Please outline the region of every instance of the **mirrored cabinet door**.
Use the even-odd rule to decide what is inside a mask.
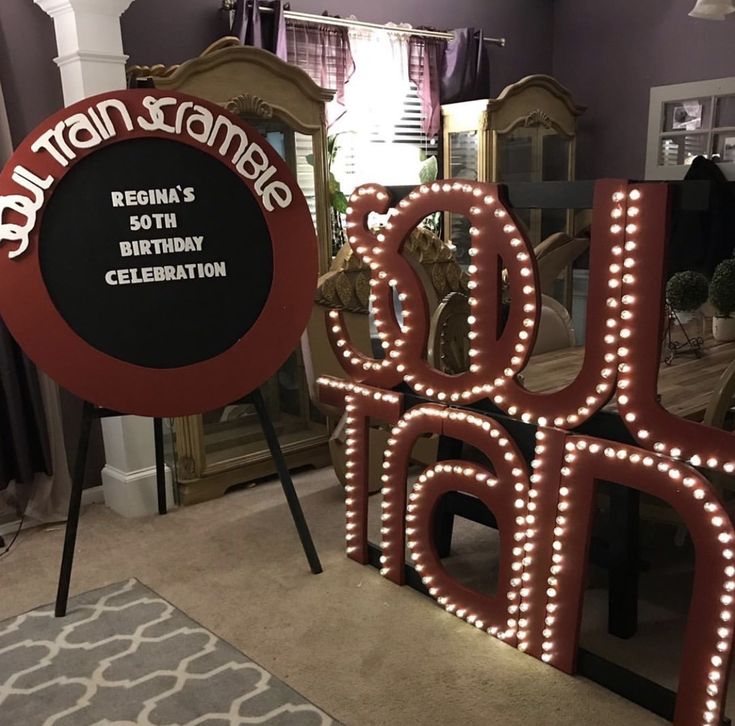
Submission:
[[[568,91],[550,76],[536,74],[509,86],[496,98],[447,104],[442,107],[443,133],[444,177],[508,183],[570,180],[574,178],[574,160],[577,117],[585,110],[574,102]],[[535,245],[555,232],[568,231],[568,210],[522,210],[514,210]],[[446,214],[444,236],[456,245],[459,260],[464,265],[469,264],[466,251],[469,246],[468,221],[458,215]]]
[[[469,179],[476,180],[480,178],[480,133],[475,129],[466,131],[452,132],[447,134],[448,144],[446,149],[449,177],[455,179]],[[467,267],[470,263],[468,251],[470,247],[470,221],[464,216],[447,213],[445,223],[448,227],[448,238],[456,247],[455,256],[460,265]]]
[[[327,142],[325,122],[325,106],[334,93],[317,86],[305,72],[260,49],[233,44],[225,39],[207,50],[203,55],[153,79],[157,87],[190,93],[219,103],[257,129],[278,152],[292,170],[307,201],[318,238],[320,272],[326,271],[331,261],[331,239],[326,167]],[[233,401],[228,406],[200,415],[176,419],[174,423],[177,484],[182,504],[189,504],[219,496],[231,487],[275,474],[275,468],[253,406],[245,401]],[[289,468],[327,466],[330,462],[326,422],[323,414],[314,407],[310,399],[303,354],[300,348],[293,352],[280,369],[261,389]],[[247,244],[247,232],[233,229],[233,235]]]
[[[325,416],[311,404],[302,353],[297,349],[277,373],[260,388],[281,445],[287,451],[294,447],[323,444],[327,433]],[[258,458],[263,448],[262,433],[253,404],[235,403],[202,416],[206,471],[213,471]],[[288,164],[306,197],[316,228],[316,201],[313,157],[314,153],[313,141],[310,136],[295,132],[279,119],[263,119],[242,114],[244,120],[259,131]]]
[[[444,178],[458,178],[511,184],[570,180],[574,179],[576,130],[577,118],[586,110],[575,103],[569,92],[549,75],[533,75],[525,78],[505,88],[498,97],[450,104],[442,106]],[[566,209],[515,209],[513,214],[534,246],[558,232],[573,234],[573,212]],[[455,244],[457,260],[466,270],[469,265],[469,223],[463,216],[446,213],[444,217],[444,239]],[[572,304],[571,265],[562,274],[558,296],[569,310]]]
[[[541,126],[520,126],[507,133],[497,133],[496,177],[498,181],[508,183],[525,182],[563,181],[570,179],[573,149],[572,140],[558,130]],[[568,230],[567,209],[515,209],[514,212],[524,227],[524,231],[535,246],[554,233]]]

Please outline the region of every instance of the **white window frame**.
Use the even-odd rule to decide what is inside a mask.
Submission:
[[[422,130],[423,115],[416,88],[413,82],[409,82],[404,102],[404,113],[394,128],[394,136],[387,140],[381,138],[377,130],[369,131],[367,144],[374,147],[397,144],[405,145],[417,150],[417,160],[419,150],[427,156],[439,156],[439,135],[430,140]],[[372,182],[385,185],[398,184],[398,180],[389,177],[375,178],[368,178],[357,168],[358,162],[355,156],[354,145],[355,139],[351,137],[352,131],[345,132],[336,123],[336,130],[343,133],[337,141],[338,148],[335,173],[342,186],[342,190],[348,197],[352,191],[352,186]],[[413,181],[404,180],[400,183],[417,186],[421,183],[418,177],[418,164],[416,168],[417,175]],[[343,172],[347,170],[352,173],[346,179]]]
[[[649,118],[648,126],[645,176],[646,180],[679,180],[685,176],[689,168],[686,164],[663,166],[659,164],[660,141],[662,136],[675,135],[681,132],[664,132],[665,114],[665,105],[677,101],[685,101],[705,97],[711,97],[710,118],[704,118],[701,129],[689,133],[707,133],[707,156],[711,156],[714,136],[720,133],[731,133],[735,138],[735,127],[714,127],[717,97],[735,95],[735,77],[712,80],[652,87],[650,93]],[[718,165],[728,180],[735,180],[735,162],[719,162]]]

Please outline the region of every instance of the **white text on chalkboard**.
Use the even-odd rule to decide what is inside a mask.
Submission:
[[[185,252],[201,252],[204,236],[189,236],[185,237],[177,237],[145,240],[121,241],[119,244],[121,257],[131,256],[152,255],[167,254]]]
[[[128,268],[109,270],[105,276],[106,283],[112,286],[149,283],[227,277],[226,265],[224,261],[210,263],[196,263],[135,268]]]
[[[108,98],[88,106],[84,112],[75,113],[40,132],[31,144],[31,152],[48,157],[63,170],[82,153],[113,140],[117,135],[143,135],[148,132],[155,136],[173,135],[181,142],[182,136],[211,149],[233,166],[238,174],[252,183],[251,187],[267,212],[287,208],[294,201],[290,186],[277,178],[278,169],[271,162],[265,149],[248,138],[246,131],[226,115],[191,101],[170,97],[157,97],[148,95],[141,100]],[[12,258],[24,254],[28,250],[30,234],[36,225],[37,212],[44,205],[46,193],[61,174],[48,174],[43,177],[34,172],[34,164],[14,167],[11,178],[18,188],[18,193],[0,196],[0,243],[13,242],[19,245],[8,254]],[[129,206],[172,202],[158,202],[157,192],[164,194],[166,190],[153,190],[154,202],[150,197],[150,190],[117,190],[112,193],[113,206]],[[5,211],[25,216],[25,221],[8,223],[3,221]],[[143,115],[135,114],[142,109]]]
[[[134,206],[159,205],[164,204],[187,203],[195,201],[196,197],[195,191],[193,187],[183,187],[179,186],[161,189],[139,190],[111,191],[111,198],[113,207]]]
[[[175,229],[177,225],[176,213],[151,213],[153,214],[135,215],[131,215],[129,221],[131,231],[157,229]]]

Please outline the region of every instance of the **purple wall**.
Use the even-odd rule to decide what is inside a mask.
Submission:
[[[553,47],[553,74],[572,91],[577,101],[589,107],[581,119],[577,169],[577,178],[621,177],[642,178],[644,174],[650,88],[654,86],[735,76],[735,16],[721,22],[689,18],[688,13],[694,5],[694,0],[617,0],[613,2],[592,2],[588,0],[554,0]]]
[[[121,18],[123,46],[131,64],[149,65],[159,63],[167,65],[177,63],[199,55],[207,46],[227,33],[226,17],[217,10],[221,5],[220,0],[135,0]]]
[[[317,13],[323,10],[375,22],[403,21],[442,28],[470,25],[483,26],[487,35],[508,37],[506,49],[490,47],[493,69],[492,93],[497,93],[507,84],[529,73],[551,72],[571,90],[578,102],[589,107],[580,123],[578,178],[621,175],[640,178],[644,172],[649,91],[651,86],[735,75],[735,16],[723,22],[697,20],[687,16],[695,0],[618,0],[608,3],[579,0],[456,0],[429,3],[425,0],[293,0],[293,9]],[[58,70],[52,60],[56,53],[52,20],[29,0],[0,0],[0,78],[6,98],[15,142],[62,104]],[[136,0],[122,17],[123,43],[132,63],[179,62],[195,56],[226,31],[224,19],[218,11],[219,0]]]
[[[405,22],[444,29],[471,25],[484,28],[486,35],[494,37],[507,36],[509,45],[504,49],[490,46],[492,69],[492,92],[496,93],[506,85],[528,74],[551,72],[552,54],[552,24],[553,6],[551,0],[454,0],[430,3],[424,0],[296,0],[291,3],[293,10],[314,13],[328,12],[346,17],[353,14],[359,19],[371,22]],[[137,0],[122,17],[124,47],[132,63],[143,64],[180,62],[195,56],[225,32],[224,20],[217,11],[218,0],[178,0],[174,13],[172,0]]]
[[[30,0],[0,0],[0,80],[5,98],[13,140],[16,144],[42,120],[63,105],[59,71],[53,60],[57,53],[52,19]]]
[[[508,37],[508,46],[504,49],[490,46],[492,68],[492,93],[497,93],[507,84],[531,73],[552,72],[552,26],[553,8],[551,0],[457,0],[431,4],[423,0],[375,0],[367,4],[362,0],[297,0],[291,4],[295,10],[318,13],[325,10],[374,22],[409,22],[415,25],[428,25],[442,29],[472,25],[483,27],[487,35]],[[14,141],[18,142],[44,118],[63,105],[58,69],[52,60],[56,53],[53,21],[30,0],[0,0],[0,79],[6,99]],[[123,43],[132,63],[147,64],[180,62],[197,55],[212,42],[226,33],[225,17],[218,11],[218,0],[138,0],[122,16]]]

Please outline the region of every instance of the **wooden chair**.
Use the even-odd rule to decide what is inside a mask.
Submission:
[[[730,429],[733,427],[727,425],[727,417],[733,405],[733,399],[735,396],[735,359],[721,375],[711,399],[705,411],[703,419],[704,424],[715,428],[726,429]]]
[[[733,400],[735,396],[735,361],[734,359],[721,375],[715,387],[703,417],[702,423],[711,427],[728,430],[733,430],[733,421],[729,420],[729,415],[733,408]],[[643,495],[641,499],[640,515],[642,519],[660,522],[666,522],[677,526],[675,541],[681,546],[686,540],[687,532],[682,523],[680,518],[671,508],[662,506],[659,502]],[[722,472],[714,471],[707,471],[706,476],[718,493],[723,501],[727,499],[727,494],[735,491],[735,477]],[[735,500],[725,504],[731,517],[735,517]]]
[[[733,360],[723,373],[718,381],[704,415],[702,423],[711,427],[728,430],[733,430],[733,422],[731,416],[733,409],[733,400],[735,396],[735,360]],[[722,472],[709,472],[707,476],[724,501],[726,493],[735,491],[735,477]],[[733,504],[727,507],[733,517]]]
[[[457,375],[469,369],[469,324],[467,320],[470,313],[469,299],[467,295],[456,292],[445,297],[437,307],[431,319],[428,344],[427,359],[430,365],[446,374]]]
[[[469,326],[467,319],[470,313],[468,298],[464,293],[454,292],[445,297],[437,307],[431,319],[428,346],[428,362],[434,367],[453,376],[469,369]],[[573,347],[577,342],[571,318],[565,307],[551,296],[541,294],[542,306],[537,337],[532,354],[535,355],[564,348]]]
[[[565,307],[549,295],[541,294],[542,306],[537,337],[532,353],[534,355],[574,346],[577,342],[571,318]]]
[[[554,283],[563,271],[567,268],[588,249],[590,242],[589,237],[582,236],[573,238],[563,232],[559,232],[548,237],[535,247],[534,251],[537,259],[539,274],[539,284],[542,292],[547,295],[553,294]]]

